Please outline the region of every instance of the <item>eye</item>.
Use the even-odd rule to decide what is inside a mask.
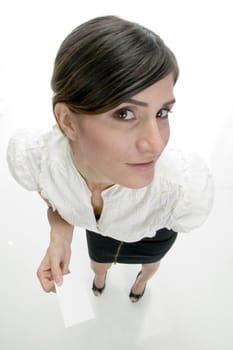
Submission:
[[[114,112],[114,117],[122,120],[131,120],[135,118],[134,115],[134,113],[129,109],[123,108],[125,109],[121,109]]]
[[[172,112],[171,110],[167,108],[165,108],[161,109],[157,114],[156,117],[162,119],[167,119],[169,115],[169,113],[173,113]]]

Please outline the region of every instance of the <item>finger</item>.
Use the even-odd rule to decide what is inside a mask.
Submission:
[[[37,271],[37,276],[41,285],[42,289],[46,292],[48,293],[52,291],[55,291],[55,287],[54,283],[52,279],[52,276],[51,271],[42,271],[44,270],[40,267]]]
[[[54,283],[55,282],[49,281],[43,280],[45,281],[41,281],[41,283],[43,290],[47,293],[53,292],[56,293],[56,291]]]
[[[55,293],[55,288],[54,281],[52,281],[50,277],[48,278],[49,277],[40,276],[39,279],[39,281],[43,290],[47,293],[54,291]]]
[[[63,274],[69,274],[70,272],[69,268],[70,260],[70,253],[71,252],[67,253],[65,257],[63,262],[62,269]]]
[[[58,257],[53,257],[53,259],[51,261],[51,271],[53,279],[58,286],[61,286],[63,281],[63,279],[62,274],[63,276],[62,270],[60,266],[60,259],[56,258]]]
[[[63,268],[62,266],[62,271],[63,275],[69,274],[70,273],[69,266],[68,264],[64,264]]]

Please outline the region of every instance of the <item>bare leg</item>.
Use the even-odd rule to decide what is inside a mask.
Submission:
[[[132,292],[139,295],[139,294],[143,293],[145,286],[147,282],[155,273],[158,269],[160,264],[160,262],[155,262],[157,263],[146,264],[142,264],[141,274],[138,277],[135,282],[133,286]],[[131,298],[132,301],[137,301],[133,298]]]
[[[105,278],[107,271],[110,267],[111,267],[112,263],[98,263],[92,260],[91,261],[91,267],[95,274],[95,276],[94,281],[97,288],[101,288],[104,286]]]

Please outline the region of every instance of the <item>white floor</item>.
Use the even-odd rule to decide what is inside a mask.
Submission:
[[[224,183],[224,168],[220,171],[213,166],[217,180],[215,206],[207,222],[199,229],[189,234],[181,234],[173,248],[164,260],[157,274],[148,285],[143,299],[137,304],[130,304],[128,297],[128,293],[140,266],[114,265],[108,274],[106,290],[101,298],[94,297],[90,291],[93,276],[89,266],[84,232],[77,228],[73,243],[73,258],[71,264],[72,274],[78,269],[84,277],[83,282],[87,287],[95,314],[95,319],[66,329],[63,322],[56,295],[43,293],[38,282],[35,272],[47,245],[49,234],[44,205],[37,195],[26,191],[16,184],[9,175],[5,160],[5,150],[8,134],[2,122],[1,143],[1,220],[0,251],[1,275],[0,300],[0,349],[5,350],[36,350],[93,349],[110,350],[119,349],[132,350],[153,349],[166,350],[170,349],[191,350],[229,350],[233,348],[233,255],[232,251],[233,241],[232,228],[233,188],[231,180],[233,172],[227,174],[228,181]]]

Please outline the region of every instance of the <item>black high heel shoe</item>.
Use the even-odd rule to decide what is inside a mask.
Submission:
[[[106,271],[104,282],[104,286],[100,288],[98,288],[95,284],[95,278],[93,279],[92,290],[95,296],[98,296],[102,294],[105,288],[105,284],[107,273]]]
[[[146,287],[146,283],[143,291],[141,294],[136,294],[132,292],[134,286],[136,282],[138,277],[139,277],[142,272],[143,271],[140,271],[137,276],[133,286],[131,289],[129,296],[129,298],[130,298],[133,303],[137,302],[141,299],[144,294]],[[135,299],[136,300],[132,300],[131,298]]]

